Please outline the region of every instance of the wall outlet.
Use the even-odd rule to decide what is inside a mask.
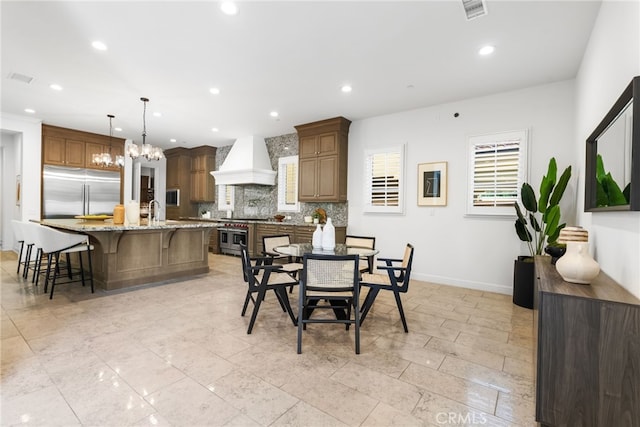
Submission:
[[[288,216],[285,216],[286,221],[287,220],[291,220],[292,217],[290,215],[286,215]]]

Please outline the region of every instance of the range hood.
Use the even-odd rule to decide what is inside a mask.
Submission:
[[[239,185],[246,184],[275,185],[276,172],[272,168],[265,142],[263,138],[255,136],[247,136],[236,140],[224,161],[218,171],[210,171],[216,181],[216,185]]]

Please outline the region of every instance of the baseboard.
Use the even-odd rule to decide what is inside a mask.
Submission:
[[[413,272],[411,278],[417,280],[438,284],[467,288],[477,290],[497,293],[509,295],[512,295],[513,291],[512,286],[508,286],[491,283],[487,283],[472,281],[457,279],[449,277],[421,274]]]

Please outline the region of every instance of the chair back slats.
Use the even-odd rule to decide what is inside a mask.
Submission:
[[[353,255],[345,259],[331,259],[310,257],[306,256],[304,260],[305,266],[303,272],[306,274],[304,278],[307,289],[318,291],[322,290],[333,291],[343,291],[352,290],[357,280],[357,276],[354,281],[354,266],[357,270],[359,260],[357,256]]]
[[[355,236],[347,235],[345,239],[345,243],[347,246],[364,248],[373,249],[375,248],[375,237]]]
[[[282,246],[286,246],[290,244],[290,235],[277,235],[275,236],[263,236],[263,242],[264,252],[271,255],[280,255],[275,250],[276,247]]]

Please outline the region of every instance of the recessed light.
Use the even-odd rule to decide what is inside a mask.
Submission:
[[[213,87],[209,89],[209,92],[212,94],[216,95],[220,94],[220,90],[217,88]]]
[[[61,91],[63,89],[61,85],[57,84],[51,84],[49,87],[54,90],[59,91]]]
[[[172,143],[174,143],[178,141],[174,138],[171,138],[169,141]]]
[[[36,113],[34,112],[36,111],[30,108],[26,108],[23,110],[27,113],[31,113],[30,114]]]
[[[344,85],[341,87],[341,91],[345,93],[348,93],[352,91],[352,87],[349,85]]]
[[[236,15],[238,12],[238,8],[234,1],[223,1],[220,7],[221,11],[227,15]]]
[[[489,55],[493,53],[495,49],[495,47],[491,45],[486,45],[488,46],[483,46],[478,52],[478,54],[485,56],[485,55]]]
[[[114,130],[118,132],[121,132],[122,130],[123,129],[119,127],[115,127]]]
[[[213,132],[217,132],[220,130],[217,128],[212,128],[211,131]]]
[[[153,116],[157,117],[161,117],[162,115],[162,113],[160,112],[155,112],[154,111]]]
[[[276,111],[271,111],[270,114],[271,117],[275,118],[279,116],[279,113]]]
[[[100,41],[96,41],[92,42],[92,47],[96,49],[96,50],[105,51],[107,50],[107,45],[104,43]]]

